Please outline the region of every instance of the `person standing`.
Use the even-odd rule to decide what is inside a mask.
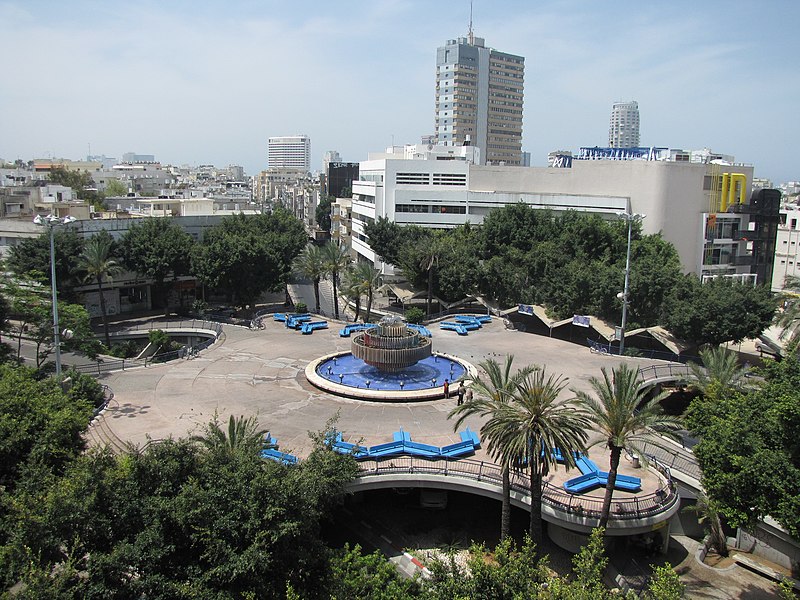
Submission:
[[[445,379],[444,382],[443,387],[444,395],[445,399],[449,399],[449,383],[448,379]]]
[[[457,398],[458,396],[457,405],[460,405],[459,406],[463,404],[466,390],[463,379],[458,386],[457,391]]]
[[[468,403],[472,401],[473,399],[473,391],[471,387],[467,389],[465,395],[465,401]]]

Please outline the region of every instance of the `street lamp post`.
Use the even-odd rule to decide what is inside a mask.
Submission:
[[[76,220],[73,216],[67,216],[60,218],[52,214],[45,217],[38,215],[34,218],[34,223],[38,225],[47,227],[49,235],[49,245],[51,280],[52,302],[53,328],[54,340],[56,378],[60,380],[61,372],[60,333],[57,300],[57,289],[55,261],[54,233],[56,226],[70,224]]]
[[[619,217],[627,222],[627,246],[624,285],[624,290],[616,296],[622,300],[622,318],[620,334],[619,356],[624,356],[625,338],[625,330],[627,322],[627,311],[629,303],[629,286],[630,274],[631,252],[632,226],[634,222],[641,221],[647,215],[628,212],[630,213],[618,213]]]

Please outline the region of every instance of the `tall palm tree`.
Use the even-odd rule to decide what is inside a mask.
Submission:
[[[109,234],[105,232],[92,236],[86,244],[78,260],[77,271],[83,275],[83,280],[97,282],[106,346],[110,348],[111,344],[107,316],[107,310],[103,287],[103,279],[109,279],[122,271],[122,267],[112,255],[113,240]]]
[[[231,415],[228,422],[227,430],[225,430],[220,422],[217,414],[215,413],[212,420],[205,426],[203,435],[194,435],[190,439],[201,444],[209,451],[232,455],[237,453],[256,454],[264,446],[264,437],[268,430],[258,428],[258,421],[255,416],[245,417],[235,417]]]
[[[370,322],[371,310],[375,291],[382,285],[382,276],[379,270],[374,268],[371,262],[360,262],[355,265],[354,272],[354,276],[359,280],[362,293],[366,295],[367,299],[366,308],[365,322]]]
[[[533,371],[534,367],[529,366],[519,369],[512,374],[514,355],[507,355],[504,367],[492,358],[478,364],[487,377],[477,377],[472,384],[475,394],[474,399],[454,408],[447,417],[456,419],[453,430],[459,429],[468,417],[475,416],[486,417],[492,415],[504,404],[510,401],[512,395],[518,384]],[[504,460],[494,439],[488,436],[484,426],[479,430],[489,452],[499,457],[502,477],[501,532],[501,539],[505,539],[510,534],[510,517],[511,513],[510,494],[510,476],[511,460]]]
[[[358,321],[361,309],[361,298],[363,294],[363,282],[357,276],[353,268],[349,267],[344,272],[342,279],[342,284],[339,290],[342,296],[346,298],[348,302],[352,299],[355,303],[355,312],[354,321]]]
[[[321,279],[327,272],[324,258],[321,250],[317,245],[310,244],[305,247],[301,253],[295,260],[293,266],[293,270],[301,276],[312,280],[315,297],[315,313],[320,314],[320,291],[319,286]]]
[[[350,263],[352,259],[345,247],[337,245],[334,241],[330,241],[324,246],[322,251],[324,259],[325,271],[332,281],[333,287],[333,297],[335,318],[339,320],[338,285],[340,275]]]
[[[558,399],[568,381],[561,376],[547,375],[543,366],[534,370],[518,383],[509,402],[501,404],[485,424],[486,437],[493,440],[504,461],[526,463],[529,471],[529,491],[531,500],[529,534],[537,546],[542,540],[542,527],[541,510],[543,477],[558,464],[550,449],[559,448],[567,462],[574,464],[574,453],[584,451],[590,424],[589,418],[581,408],[576,398]]]
[[[739,389],[743,386],[748,369],[739,366],[737,354],[722,346],[706,348],[700,351],[703,367],[690,361],[689,366],[692,372],[693,386],[705,395],[714,387],[720,392]]]
[[[630,367],[626,364],[622,364],[609,374],[606,369],[602,369],[602,379],[592,377],[589,381],[595,396],[583,391],[574,391],[602,438],[592,445],[605,442],[610,452],[609,473],[599,526],[604,529],[607,525],[621,454],[624,449],[646,460],[641,444],[651,431],[675,439],[681,423],[679,418],[664,414],[659,403],[667,394],[663,393],[647,399],[649,389],[642,386],[638,370]],[[660,444],[649,437],[648,443]]]

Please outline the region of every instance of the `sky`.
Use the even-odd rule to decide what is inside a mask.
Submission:
[[[324,151],[337,149],[344,161],[360,161],[392,144],[419,143],[421,136],[434,132],[435,64],[437,47],[468,32],[470,0],[297,0],[293,2],[266,0],[136,0],[0,0],[0,51],[5,58],[0,79],[0,157],[6,160],[60,157],[80,160],[91,154],[121,158],[124,153],[152,154],[164,164],[241,164],[251,176],[266,167],[267,137],[305,133],[312,139],[312,169],[321,170]],[[775,185],[800,178],[800,165],[793,149],[800,138],[799,3],[795,0],[733,1],[608,2],[561,0],[473,0],[473,30],[492,48],[525,57],[524,150],[531,152],[533,166],[545,166],[548,151],[607,145],[611,105],[619,100],[639,102],[641,145],[689,149],[711,148],[755,167],[755,176],[769,178]]]

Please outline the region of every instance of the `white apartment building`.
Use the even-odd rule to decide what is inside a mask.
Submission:
[[[311,139],[306,135],[297,135],[295,136],[285,136],[269,137],[268,142],[268,167],[272,169],[297,169],[308,173],[311,169]]]
[[[469,143],[479,148],[482,164],[502,164],[519,167],[522,163],[522,132],[524,81],[524,58],[485,47],[485,39],[474,37],[470,31],[469,36],[451,40],[437,50],[435,126],[436,144],[448,146],[459,146]]]
[[[787,277],[800,277],[800,207],[796,204],[782,204],[780,212],[780,222],[777,233],[772,282],[772,291],[781,293],[785,288],[785,281]]]
[[[614,220],[622,212],[646,214],[641,226],[646,234],[660,233],[677,248],[684,271],[703,275],[744,275],[751,272],[747,258],[753,255],[753,243],[744,232],[751,228],[750,215],[737,210],[739,203],[749,198],[753,167],[743,165],[729,166],[697,164],[682,162],[635,160],[573,160],[569,168],[538,167],[516,168],[473,164],[465,160],[408,159],[399,153],[375,155],[360,163],[359,181],[353,181],[352,222],[352,246],[356,253],[373,262],[387,275],[394,274],[392,267],[381,263],[369,246],[363,227],[381,216],[403,225],[413,224],[434,228],[451,228],[467,222],[479,225],[492,209],[519,202],[559,212],[573,210],[595,213]],[[727,193],[723,207],[721,188],[724,180]],[[736,173],[736,177],[723,177],[723,173]]]
[[[639,124],[640,126],[638,104],[635,100],[630,102],[617,102],[613,104],[610,120],[608,146],[614,148],[626,148],[639,147],[640,141]]]

